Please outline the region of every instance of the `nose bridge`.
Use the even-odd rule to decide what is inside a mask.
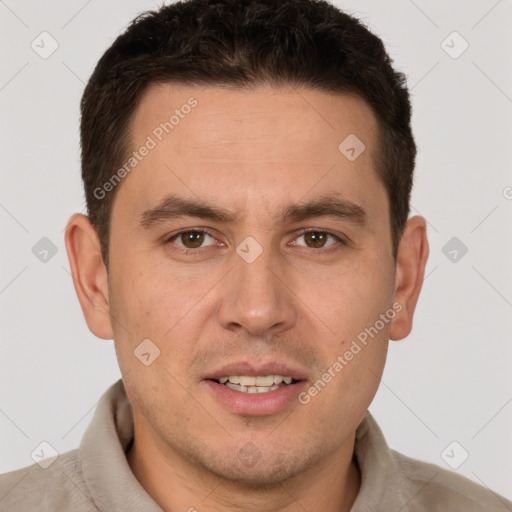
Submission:
[[[219,309],[218,318],[223,327],[230,330],[244,328],[251,334],[261,336],[267,331],[285,330],[295,323],[296,314],[291,295],[287,287],[283,284],[281,275],[279,258],[273,254],[270,248],[263,248],[255,240],[249,237],[237,247],[236,252],[233,256],[234,267],[228,280],[227,289],[222,297]]]

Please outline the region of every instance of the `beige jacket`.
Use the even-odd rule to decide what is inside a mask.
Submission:
[[[133,423],[132,410],[121,379],[104,393],[99,402],[92,420],[85,433],[78,449],[60,455],[44,470],[38,463],[0,476],[0,512],[162,512],[133,475],[125,457],[125,451],[133,436]],[[355,450],[362,477],[360,491],[351,512],[512,512],[512,502],[454,472],[404,456],[388,447],[381,431],[368,411],[357,430]]]

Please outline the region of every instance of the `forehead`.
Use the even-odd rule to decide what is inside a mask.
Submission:
[[[146,208],[157,203],[168,192],[235,205],[239,212],[246,211],[257,204],[272,209],[316,194],[323,195],[336,190],[363,207],[377,204],[374,196],[386,195],[374,169],[377,121],[369,106],[361,99],[353,95],[326,93],[309,89],[263,86],[241,89],[219,87],[179,86],[166,84],[150,87],[143,96],[132,118],[131,125],[132,150],[136,151],[144,145],[152,147],[122,185],[120,195],[129,195],[131,204]]]
[[[182,86],[167,84],[151,85],[143,96],[133,116],[131,130],[136,140],[154,131],[157,138],[172,134],[173,138],[189,142],[188,148],[196,149],[200,154],[187,156],[200,157],[204,148],[208,149],[207,158],[212,159],[226,156],[218,145],[219,140],[225,144],[235,140],[240,143],[250,141],[255,154],[260,158],[281,160],[286,149],[292,149],[286,155],[286,160],[292,159],[299,160],[301,155],[307,152],[311,159],[322,154],[329,144],[331,150],[337,151],[340,138],[350,134],[349,129],[372,148],[376,120],[370,108],[363,99],[351,94],[329,93],[310,89],[264,85],[248,88]],[[305,146],[290,148],[289,142],[300,140]],[[258,154],[258,149],[264,145],[266,151],[265,155]],[[272,145],[267,144],[271,136],[278,137]]]

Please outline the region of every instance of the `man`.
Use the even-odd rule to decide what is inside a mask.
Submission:
[[[461,476],[390,451],[368,408],[379,386],[389,342],[409,335],[428,255],[425,219],[407,216],[416,149],[410,126],[410,105],[404,76],[394,71],[381,41],[357,21],[325,2],[309,0],[192,0],[173,4],[138,18],[102,57],[85,90],[81,106],[82,171],[89,216],[76,214],[69,219],[65,237],[75,288],[89,328],[97,337],[114,340],[122,377],[103,396],[78,450],[61,455],[44,469],[37,464],[0,477],[0,509],[22,511],[239,511],[511,511],[512,503]]]

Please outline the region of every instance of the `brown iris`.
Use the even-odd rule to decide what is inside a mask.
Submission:
[[[205,234],[204,232],[194,231],[190,231],[188,232],[184,232],[180,234],[181,240],[183,244],[187,248],[197,248],[201,246],[204,240]]]
[[[325,244],[327,240],[328,234],[320,232],[315,232],[307,232],[303,234],[305,240],[307,244],[311,247],[318,248],[322,248]]]

